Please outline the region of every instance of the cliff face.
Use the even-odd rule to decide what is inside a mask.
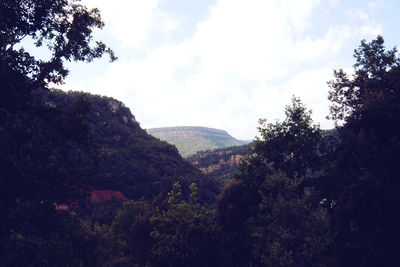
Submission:
[[[155,128],[147,129],[148,133],[160,139],[176,146],[179,152],[184,158],[194,154],[199,151],[211,150],[215,149],[242,145],[244,141],[239,141],[230,135],[225,131],[217,129],[204,127],[181,126],[179,127],[173,127]]]

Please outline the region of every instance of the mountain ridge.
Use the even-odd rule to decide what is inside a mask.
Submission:
[[[151,135],[169,143],[175,145],[182,157],[187,157],[192,155],[199,151],[211,150],[216,149],[235,146],[238,146],[249,143],[246,141],[238,140],[230,135],[227,131],[219,129],[200,126],[176,126],[172,127],[166,127],[150,128],[146,130]]]

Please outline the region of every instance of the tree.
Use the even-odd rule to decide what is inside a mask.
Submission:
[[[196,197],[198,188],[196,184],[189,185],[191,193],[188,200],[185,200],[180,184],[176,182],[166,198],[162,200],[161,195],[150,204],[144,201],[127,201],[119,211],[112,224],[112,231],[116,245],[109,262],[118,266],[218,266],[217,262],[219,254],[216,249],[216,242],[214,234],[214,225],[212,219],[212,213],[197,202]]]
[[[0,257],[2,264],[9,265],[17,260],[24,266],[26,261],[35,266],[57,265],[60,257],[54,256],[64,248],[59,237],[67,230],[69,214],[64,221],[62,216],[55,208],[55,204],[81,198],[86,195],[95,166],[96,153],[92,144],[89,132],[84,119],[91,106],[85,99],[77,101],[75,107],[69,110],[43,102],[39,95],[52,83],[61,84],[68,73],[63,61],[91,61],[107,52],[114,61],[113,52],[99,41],[94,47],[91,43],[93,28],[101,28],[103,24],[98,9],[89,10],[76,1],[60,0],[0,0],[0,148],[0,203],[2,223],[0,227]],[[31,38],[38,47],[45,45],[51,54],[49,61],[34,58],[22,48],[18,48],[23,38]],[[14,244],[21,250],[20,254],[11,252]],[[67,242],[69,246],[73,246],[74,242]]]
[[[218,228],[219,240],[221,253],[223,256],[221,266],[248,266],[252,259],[252,247],[254,239],[252,238],[251,221],[256,212],[258,203],[260,202],[260,195],[251,191],[242,181],[234,180],[225,185],[221,193],[218,197],[216,215],[216,221]]]
[[[72,173],[75,168],[79,169],[82,163],[90,161],[87,146],[90,139],[86,127],[83,123],[83,118],[91,107],[82,97],[71,111],[66,111],[59,107],[43,103],[40,98],[40,91],[50,83],[61,83],[68,73],[63,64],[63,60],[89,61],[108,53],[113,61],[115,59],[113,52],[99,41],[94,48],[90,45],[92,29],[96,27],[101,28],[103,24],[98,9],[88,10],[77,1],[57,0],[6,0],[0,2],[0,78],[1,98],[0,113],[0,130],[2,153],[1,163],[2,167],[1,176],[2,180],[12,192],[19,190],[13,197],[20,198],[27,195],[27,191],[36,189],[35,183],[46,193],[36,195],[41,197],[40,201],[55,201],[52,192],[60,192],[60,186],[57,190],[50,185],[57,184],[61,185],[67,190],[68,185],[67,173]],[[27,37],[31,37],[35,42],[36,46],[46,45],[52,54],[51,60],[46,61],[35,59],[21,48],[17,50],[16,45]],[[18,177],[29,184],[18,183]],[[71,161],[75,162],[67,167]],[[86,175],[82,171],[79,175]],[[75,174],[71,176],[80,176]]]
[[[94,59],[100,57],[105,53],[109,54],[111,61],[117,60],[113,51],[101,42],[92,43],[92,29],[97,28],[102,28],[104,24],[97,9],[88,10],[85,6],[79,4],[79,0],[5,0],[0,2],[0,112],[15,110],[30,99],[31,91],[40,90],[52,83],[57,84],[62,83],[68,72],[64,65],[64,61],[83,61],[90,62]],[[20,45],[21,41],[30,38],[36,47],[46,46],[51,56],[49,60],[36,59]]]
[[[328,82],[330,88],[329,99],[332,103],[330,110],[331,117],[337,124],[343,121],[347,121],[352,118],[360,118],[360,111],[364,110],[373,99],[392,98],[394,100],[399,97],[399,69],[400,59],[396,57],[397,49],[393,48],[392,50],[386,51],[384,45],[384,40],[382,36],[379,36],[369,44],[363,39],[359,48],[354,50],[354,56],[357,62],[353,65],[354,69],[354,74],[351,79],[342,69],[334,70],[334,79]]]
[[[398,227],[400,221],[396,215],[399,209],[400,197],[400,184],[398,177],[400,170],[400,161],[398,156],[400,152],[400,142],[397,130],[400,126],[400,62],[396,55],[396,47],[386,52],[383,38],[379,36],[368,44],[364,39],[354,54],[356,61],[354,65],[354,74],[351,78],[341,70],[333,72],[335,77],[330,83],[331,117],[337,122],[341,140],[330,176],[330,182],[326,187],[326,194],[334,204],[332,212],[337,234],[334,251],[336,251],[340,266],[391,266],[397,263],[400,232]],[[339,126],[340,122],[345,122],[343,126]]]
[[[317,125],[313,124],[310,113],[298,98],[292,98],[292,104],[285,109],[286,116],[285,121],[267,124],[262,120],[259,129],[261,137],[254,142],[253,149],[253,154],[240,168],[235,181],[225,187],[218,202],[217,215],[217,221],[223,237],[223,249],[228,254],[227,258],[232,260],[226,265],[243,266],[327,266],[330,262],[328,247],[331,236],[329,229],[329,216],[321,203],[322,197],[319,190],[319,182],[330,155],[326,142],[326,138]]]
[[[101,28],[105,25],[101,20],[100,14],[98,9],[89,10],[84,6],[78,3],[80,0],[68,1],[70,0],[5,0],[0,3],[0,30],[1,34],[0,43],[0,54],[2,70],[6,68],[29,77],[40,85],[44,83],[61,83],[68,73],[63,64],[63,60],[84,61],[89,62],[96,58],[101,57],[105,52],[110,55],[111,61],[116,59],[111,49],[107,48],[105,44],[97,41],[95,46],[91,46],[92,34],[92,28]],[[31,37],[37,47],[46,46],[52,54],[50,59],[47,61],[36,59],[22,48],[18,49],[15,46],[27,37]]]
[[[326,210],[320,202],[316,201],[312,194],[299,192],[302,180],[297,178],[290,178],[285,176],[285,174],[279,172],[269,176],[264,182],[260,190],[263,199],[260,203],[253,235],[256,236],[254,250],[258,260],[263,266],[330,266],[332,260],[329,254],[330,244],[332,241],[332,234],[330,230],[330,217]]]
[[[189,202],[184,200],[179,183],[175,183],[172,190],[168,195],[168,200],[166,210],[161,207],[157,208],[150,220],[153,229],[150,234],[154,241],[151,251],[150,266],[218,266],[218,256],[215,244],[214,229],[211,213],[206,209],[195,202],[197,187],[194,183],[190,187],[191,192]]]
[[[249,159],[250,164],[245,164],[240,172],[250,174],[245,176],[250,178],[249,183],[255,183],[258,188],[264,181],[265,175],[275,173],[279,171],[284,173],[289,177],[296,177],[303,180],[303,187],[312,182],[321,172],[331,156],[329,143],[334,142],[329,136],[323,134],[318,125],[313,124],[311,114],[301,102],[299,98],[293,97],[291,105],[285,108],[286,119],[282,122],[271,123],[267,124],[265,120],[260,120],[260,125],[259,130],[261,137],[254,142],[253,151],[256,156]],[[261,179],[259,182],[257,176]],[[244,175],[241,179],[245,179]]]
[[[140,201],[133,201],[129,200],[124,203],[122,208],[118,210],[117,214],[114,219],[111,226],[112,234],[112,240],[114,243],[112,251],[108,253],[109,262],[111,266],[147,266],[150,259],[150,253],[153,243],[151,236],[152,226],[149,221],[152,215],[153,209],[148,203],[142,200]]]

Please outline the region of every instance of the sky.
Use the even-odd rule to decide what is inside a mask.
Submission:
[[[324,129],[333,128],[333,123],[325,118],[329,114],[328,87],[327,82],[333,78],[333,70],[342,68],[350,72],[354,63],[353,52],[363,38],[370,41],[380,34],[384,37],[387,49],[400,44],[400,36],[397,28],[400,1],[394,0],[170,0],[82,0],[83,5],[100,8],[105,25],[103,29],[94,31],[95,39],[99,39],[111,46],[119,60],[111,64],[106,57],[88,64],[80,63],[67,63],[70,73],[61,89],[82,91],[113,97],[121,101],[129,108],[143,128],[175,126],[202,126],[222,129],[239,139],[251,139],[257,135],[258,120],[265,117],[269,123],[284,119],[284,107],[290,103],[293,95],[301,98],[302,102],[313,112],[313,120]]]

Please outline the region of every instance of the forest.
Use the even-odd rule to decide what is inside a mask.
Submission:
[[[379,36],[369,42],[363,40],[355,50],[353,70],[350,74],[341,69],[334,70],[332,80],[328,81],[330,106],[329,118],[335,123],[335,135],[323,131],[312,119],[312,112],[296,96],[285,108],[285,119],[272,123],[260,118],[258,130],[260,137],[254,140],[246,157],[235,174],[222,185],[202,173],[179,155],[175,147],[148,135],[122,103],[114,99],[81,92],[65,92],[51,88],[63,82],[68,73],[64,61],[91,61],[104,55],[116,60],[114,53],[107,45],[99,41],[92,45],[92,31],[104,25],[97,9],[89,10],[78,1],[60,0],[3,0],[0,4],[0,266],[397,266],[400,243],[400,184],[399,178],[400,164],[400,60],[396,48],[386,49],[383,37]],[[28,35],[38,47],[46,46],[52,55],[48,60],[37,59],[18,45]],[[92,194],[104,190],[115,192],[109,201],[93,201]]]

